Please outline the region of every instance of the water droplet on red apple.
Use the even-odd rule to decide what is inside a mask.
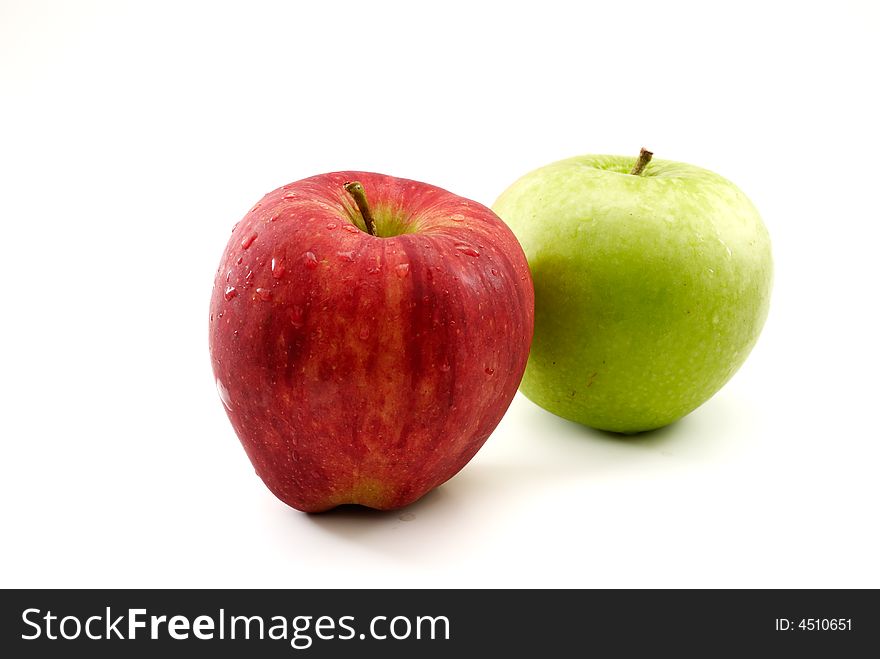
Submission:
[[[280,216],[282,214],[279,212],[275,212],[269,219],[269,221],[272,222],[276,221]]]
[[[225,290],[224,296],[227,301],[232,300],[237,295],[237,291],[235,287],[231,286],[227,286]]]
[[[238,257],[236,261],[236,264],[239,265],[242,263],[243,259],[242,257]]]
[[[281,278],[284,274],[285,268],[281,259],[279,258],[272,258],[271,265],[271,270],[273,277],[277,279]]]
[[[492,275],[497,277],[499,273],[498,272],[495,268],[490,268],[492,269],[490,271]]]
[[[232,411],[232,407],[231,398],[229,393],[227,389],[222,383],[218,377],[216,380],[216,385],[219,396],[221,400],[224,405],[228,410]]]
[[[327,222],[326,227],[328,230],[332,230],[336,228],[338,224],[334,223],[328,223]]]
[[[302,307],[298,305],[294,305],[290,311],[291,323],[295,328],[299,328],[303,326],[304,316],[304,311]]]
[[[477,257],[481,254],[478,250],[471,246],[466,244],[458,244],[455,248],[460,252],[469,256],[473,257]]]
[[[315,269],[318,265],[318,261],[316,255],[310,251],[306,251],[303,256],[305,266],[309,269]]]
[[[245,278],[245,284],[246,286],[251,284],[252,283],[253,275],[253,271],[249,270],[246,275]]]
[[[457,213],[450,216],[450,219],[457,222],[461,222],[465,220],[465,216]]]
[[[239,223],[237,222],[233,225],[231,233],[234,233]]]
[[[257,237],[257,233],[253,233],[245,237],[241,242],[241,247],[244,249],[248,249]]]
[[[258,203],[253,206],[250,212],[252,213],[258,210],[262,205],[261,203]]]
[[[297,193],[292,191],[288,191],[282,195],[282,199],[289,200],[295,198],[297,195]]]
[[[370,334],[370,330],[366,327],[362,327],[359,333],[359,337],[361,340],[365,340],[369,338]]]
[[[354,251],[340,251],[336,253],[340,260],[346,262],[354,262]]]
[[[355,225],[349,224],[342,224],[342,229],[350,233],[357,233],[359,230]]]
[[[444,363],[440,365],[439,370],[443,372],[448,372],[451,368],[450,364],[445,362]]]
[[[368,268],[367,272],[370,274],[378,274],[381,270],[381,266],[377,264],[372,266]]]
[[[270,289],[262,288],[257,288],[255,292],[261,300],[266,301],[270,300],[272,296],[272,293]]]
[[[227,283],[230,279],[232,275],[232,271],[231,269],[227,271],[226,278]]]
[[[404,278],[408,276],[410,267],[409,263],[401,263],[395,267],[395,272],[399,278]]]
[[[487,366],[485,369],[485,373],[490,376],[494,375],[495,371],[495,369]]]

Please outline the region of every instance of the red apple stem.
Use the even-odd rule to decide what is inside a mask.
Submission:
[[[644,148],[641,148],[639,156],[633,168],[630,173],[632,175],[638,176],[642,174],[646,167],[653,157],[653,153]]]
[[[359,181],[352,181],[344,183],[344,188],[353,198],[364,220],[367,232],[373,236],[377,236],[375,223],[371,214],[367,201],[364,187]]]

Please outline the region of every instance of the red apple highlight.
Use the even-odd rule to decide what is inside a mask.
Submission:
[[[428,184],[366,172],[338,172],[307,178],[269,193],[235,227],[216,274],[210,310],[210,351],[217,388],[231,422],[259,476],[278,498],[301,511],[318,512],[349,503],[390,510],[407,505],[455,475],[476,453],[500,421],[521,382],[532,338],[534,307],[533,288],[524,252],[507,226],[489,208]]]

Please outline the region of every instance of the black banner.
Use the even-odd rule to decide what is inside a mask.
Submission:
[[[515,656],[635,655],[708,656],[738,652],[768,656],[860,656],[877,650],[880,627],[880,599],[874,590],[474,590],[0,590],[0,649],[5,657],[83,656],[96,657],[184,657],[222,655],[257,657],[334,657],[338,656],[447,657],[459,652],[511,653]]]

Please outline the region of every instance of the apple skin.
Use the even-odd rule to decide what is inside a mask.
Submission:
[[[673,161],[652,160],[642,175],[630,175],[635,158],[589,155],[549,164],[522,177],[500,196],[492,208],[515,232],[527,255],[536,289],[535,338],[521,389],[530,400],[559,416],[598,429],[626,433],[654,430],[687,415],[715,394],[741,366],[757,340],[768,312],[772,281],[772,262],[769,235],[755,207],[733,183],[707,170]]]
[[[452,477],[472,458],[498,424],[516,392],[525,367],[533,330],[534,296],[524,252],[507,226],[489,208],[431,185],[373,173],[349,171],[311,177],[269,192],[235,227],[217,272],[210,307],[210,352],[217,386],[230,420],[260,478],[280,500],[301,511],[318,512],[349,503],[385,510],[405,506]],[[363,184],[379,236],[367,234],[363,218],[343,184],[356,179]]]

